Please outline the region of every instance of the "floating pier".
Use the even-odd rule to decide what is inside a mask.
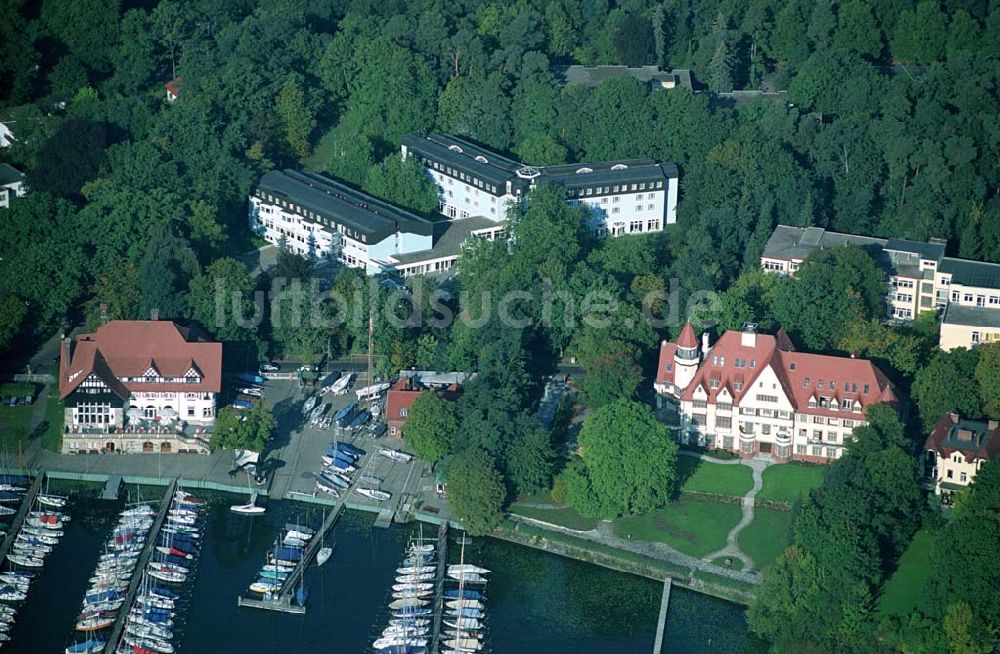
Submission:
[[[22,526],[23,522],[42,487],[44,480],[44,473],[40,473],[34,480],[31,486],[22,499],[21,506],[11,522],[6,535],[0,548],[0,562],[5,558]]]
[[[293,604],[292,599],[295,590],[307,567],[313,559],[320,548],[327,534],[336,522],[344,508],[344,500],[334,506],[332,510],[326,517],[321,527],[309,541],[301,558],[295,568],[285,581],[280,591],[272,597],[259,600],[238,596],[237,606],[271,610],[285,613],[302,614],[306,612],[305,607]]]
[[[432,654],[439,654],[439,641],[441,630],[441,620],[445,601],[444,594],[444,580],[447,567],[447,543],[448,523],[444,522],[439,526],[438,541],[438,566],[435,579],[435,599],[431,647],[428,651]]]
[[[388,528],[392,522],[396,512],[391,508],[385,507],[380,510],[375,520],[374,525],[375,527],[384,528]]]
[[[114,654],[121,639],[127,617],[135,601],[141,582],[158,539],[159,532],[165,520],[178,484],[178,479],[174,478],[168,485],[155,519],[141,553],[126,594],[125,602],[119,612],[104,650],[105,654]],[[117,477],[120,485],[121,478]]]
[[[668,610],[671,589],[672,583],[672,579],[668,576],[665,580],[662,595],[659,616],[657,625],[656,638],[654,643],[653,654],[660,654],[664,637],[665,627],[665,622]]]
[[[118,499],[119,494],[123,479],[121,475],[113,475],[108,478],[101,496],[101,500],[108,500],[113,501]]]

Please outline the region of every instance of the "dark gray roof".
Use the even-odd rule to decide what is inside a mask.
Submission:
[[[278,196],[303,208],[344,225],[360,234],[365,235],[368,243],[376,243],[398,231],[431,236],[436,221],[402,209],[321,175],[286,170],[268,172],[262,177],[257,186],[260,191]]]
[[[778,225],[767,242],[763,253],[763,257],[786,260],[804,259],[812,252],[819,249],[829,249],[844,245],[854,245],[866,250],[877,260],[881,259],[882,249],[887,240],[877,238],[830,232],[822,228],[816,227],[803,228],[784,225]]]
[[[409,134],[404,137],[403,144],[409,151],[421,157],[445,164],[487,182],[503,188],[501,194],[506,192],[506,182],[517,179],[515,172],[521,164],[461,138],[450,135],[433,133],[428,135]]]
[[[989,263],[945,257],[938,267],[938,271],[951,274],[951,283],[965,285],[1000,289],[1000,264]]]
[[[488,218],[479,216],[474,216],[464,219],[449,221],[430,249],[400,254],[392,254],[391,258],[401,264],[409,264],[458,255],[461,251],[462,245],[472,236],[472,232],[479,230],[498,226],[497,222]]]
[[[969,326],[1000,328],[1000,309],[985,307],[962,306],[955,302],[951,302],[946,306],[942,318],[942,323]]]
[[[673,164],[660,164],[650,159],[639,159],[607,162],[550,166],[538,168],[541,174],[538,179],[569,188],[586,187],[597,185],[630,183],[662,180],[666,177],[677,177],[677,167]]]
[[[945,253],[945,244],[936,241],[928,242],[920,242],[897,238],[891,238],[886,242],[885,249],[891,251],[904,252],[918,255],[920,258],[939,262]]]
[[[610,65],[589,67],[577,65],[553,67],[553,71],[563,84],[569,86],[580,86],[595,87],[607,80],[629,77],[644,83],[654,83],[658,86],[665,82],[692,90],[692,83],[690,70],[684,69],[676,69],[669,71],[664,71],[655,66],[630,67]]]
[[[0,186],[15,183],[24,180],[24,174],[8,164],[4,163],[0,163]]]

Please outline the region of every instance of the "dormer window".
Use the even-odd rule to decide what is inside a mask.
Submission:
[[[742,382],[737,381],[735,382],[734,383],[734,388],[737,392],[738,391],[742,390],[742,386],[743,386]]]
[[[791,362],[789,368],[790,366],[790,370],[796,370],[796,364],[795,362]]]
[[[864,395],[868,395],[870,390],[869,384],[864,384],[863,389],[863,393]]]
[[[750,362],[750,368],[753,369],[756,367],[756,361],[755,359],[751,359]]]
[[[809,388],[810,384],[810,378],[806,376],[803,380],[803,388]]]
[[[820,378],[817,382],[816,386],[819,390],[824,388],[824,380]]]
[[[817,404],[815,397],[811,397],[808,402],[808,406],[811,408],[816,408]]]

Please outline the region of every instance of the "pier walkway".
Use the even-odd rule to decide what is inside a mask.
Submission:
[[[112,501],[117,500],[123,480],[121,475],[115,475],[109,477],[107,480],[101,496],[101,500],[107,500]]]
[[[430,653],[439,654],[439,642],[441,630],[441,620],[445,601],[444,594],[444,580],[447,567],[447,543],[448,525],[446,521],[440,525],[438,535],[438,567],[435,580],[435,600],[433,626]]]
[[[33,503],[35,498],[41,490],[44,479],[44,474],[40,474],[36,478],[22,500],[21,505],[10,525],[7,533],[0,548],[0,562],[4,559],[9,551]]]
[[[135,571],[130,582],[124,603],[113,626],[111,633],[104,650],[105,654],[114,654],[121,639],[127,617],[135,600],[151,556],[157,542],[159,531],[165,520],[178,484],[178,479],[174,478],[167,487],[148,537],[139,558]]]
[[[342,500],[335,505],[331,511],[327,514],[321,527],[309,541],[300,560],[286,580],[277,596],[260,600],[238,596],[237,606],[271,610],[287,613],[304,614],[306,611],[305,607],[292,603],[295,591],[306,569],[321,547],[326,536],[338,519],[344,508],[346,502]]]
[[[672,579],[668,576],[665,580],[663,590],[659,615],[656,634],[656,638],[654,643],[653,654],[660,654],[661,652],[665,631],[665,624],[669,603],[672,583]]]

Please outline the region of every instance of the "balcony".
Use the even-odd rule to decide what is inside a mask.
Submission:
[[[775,440],[776,444],[781,445],[790,445],[792,440],[792,434],[783,432],[778,432],[775,436]]]

